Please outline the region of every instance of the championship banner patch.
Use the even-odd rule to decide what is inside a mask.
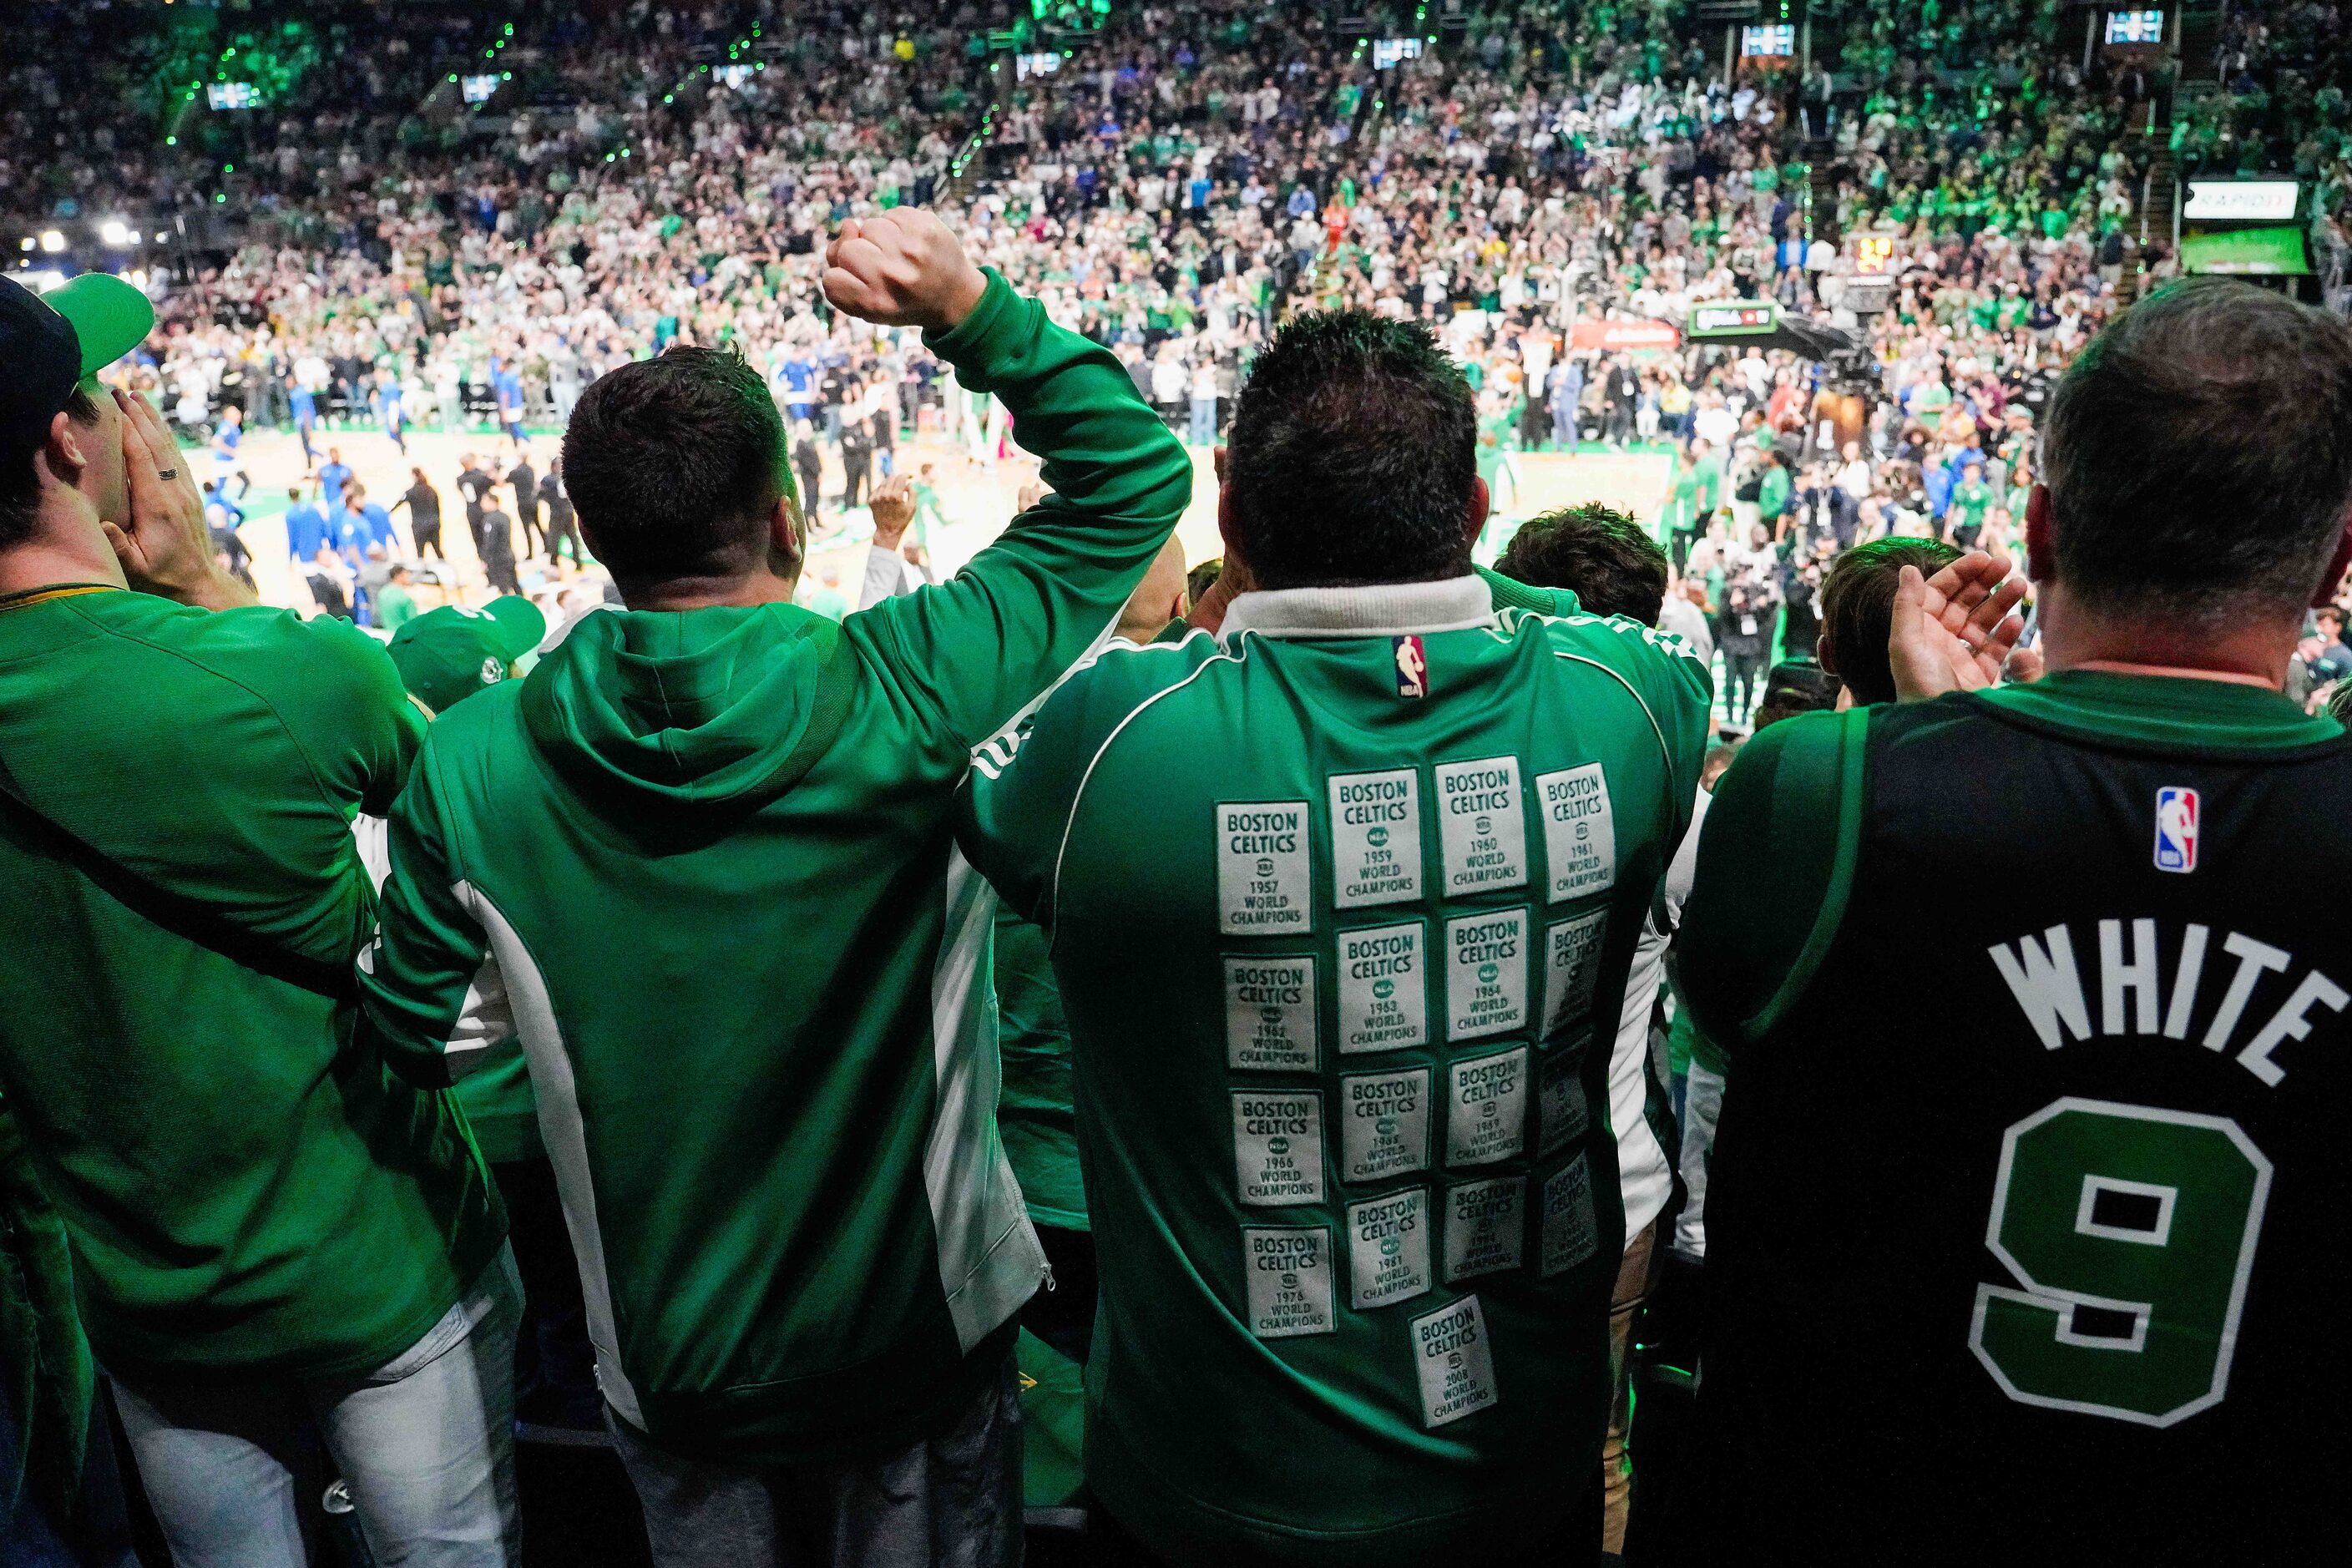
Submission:
[[[1281,1093],[1241,1091],[1231,1095],[1239,1200],[1244,1205],[1274,1206],[1320,1202],[1324,1196],[1322,1099],[1318,1092]]]
[[[1435,1428],[1496,1404],[1498,1398],[1492,1357],[1478,1299],[1473,1295],[1412,1321],[1410,1327],[1426,1428]]]
[[[1335,1328],[1329,1233],[1324,1228],[1245,1227],[1242,1230],[1251,1331],[1261,1340],[1333,1332]]]
[[[1358,1310],[1370,1310],[1423,1294],[1431,1289],[1429,1217],[1426,1191],[1414,1189],[1349,1205],[1348,1213],[1351,1280],[1351,1305]]]
[[[1338,939],[1339,969],[1337,1036],[1341,1055],[1390,1050],[1423,1044],[1428,1037],[1423,965],[1425,928],[1417,921],[1401,925],[1340,932]]]
[[[1384,772],[1331,775],[1328,781],[1331,812],[1334,901],[1342,910],[1418,900],[1422,891],[1421,822],[1416,772],[1409,768]]]
[[[1525,822],[1521,809],[1519,763],[1514,756],[1439,765],[1433,772],[1441,821],[1441,843],[1444,874],[1443,895],[1453,896],[1524,885],[1527,881]]]
[[[1425,1068],[1391,1073],[1343,1076],[1339,1080],[1343,1111],[1342,1140],[1342,1175],[1346,1181],[1368,1183],[1428,1167],[1429,1072]]]
[[[1312,1069],[1318,1063],[1315,958],[1308,956],[1259,958],[1227,957],[1224,961],[1228,1061],[1231,1068],[1255,1070]]]
[[[1307,802],[1217,804],[1218,877],[1222,933],[1234,935],[1262,935],[1307,931],[1312,928],[1312,898]]]
[[[1454,1063],[1449,1069],[1446,1163],[1453,1167],[1495,1163],[1519,1153],[1524,1147],[1528,1084],[1528,1049],[1520,1047],[1501,1053]]]

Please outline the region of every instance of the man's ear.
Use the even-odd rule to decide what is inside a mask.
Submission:
[[[2028,578],[2034,583],[2045,583],[2054,579],[2054,547],[2049,494],[2044,484],[2036,482],[2029,492],[2025,521],[2025,542]]]
[[[777,577],[792,577],[804,567],[806,552],[805,520],[795,497],[787,489],[780,495],[768,521],[769,568]]]
[[[91,433],[79,426],[68,412],[60,411],[54,416],[43,448],[49,470],[62,482],[69,486],[78,486],[82,473],[94,455],[90,448]]]
[[[2347,569],[2352,567],[2352,515],[2348,513],[2328,567],[2315,593],[2312,602],[2314,607],[2326,606],[2335,602],[2336,591],[2341,585]]]
[[[1466,541],[1474,546],[1488,519],[1491,503],[1489,489],[1484,479],[1474,477],[1465,522]]]

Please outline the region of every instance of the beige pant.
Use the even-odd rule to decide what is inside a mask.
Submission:
[[[1604,1500],[1602,1546],[1605,1552],[1622,1553],[1629,1518],[1633,1469],[1626,1450],[1631,1415],[1630,1364],[1631,1332],[1640,1308],[1654,1285],[1656,1275],[1656,1224],[1654,1220],[1630,1240],[1612,1294],[1610,1330],[1612,1405],[1602,1452]]]

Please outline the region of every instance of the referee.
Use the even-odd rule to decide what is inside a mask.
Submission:
[[[2331,599],[2352,553],[2352,330],[2247,283],[2183,283],[2133,308],[2084,354],[2056,390],[2026,538],[2050,677],[2032,686],[1990,686],[2013,627],[2001,562],[1969,556],[1928,582],[1903,568],[1889,652],[1904,702],[1792,721],[1753,739],[1716,792],[1682,942],[1685,996],[1731,1060],[1707,1206],[1713,1305],[1700,1396],[1717,1470],[1710,1515],[1746,1561],[2291,1562],[2313,1560],[2340,1505],[2351,1380],[2326,1336],[2347,1293],[2343,1226],[2352,1188],[2340,1142],[2352,1072],[2352,938],[2289,893],[2352,879],[2352,750],[2334,719],[2307,716],[2279,689],[2310,605]]]

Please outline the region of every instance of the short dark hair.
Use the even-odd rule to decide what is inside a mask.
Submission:
[[[1853,695],[1855,705],[1891,702],[1896,695],[1887,652],[1894,596],[1903,565],[1912,566],[1930,576],[1961,555],[1953,546],[1930,539],[1892,536],[1858,544],[1837,558],[1823,577],[1822,591],[1822,638],[1828,665]]]
[[[2128,310],[2085,348],[2056,387],[2046,423],[2042,477],[2049,491],[2054,572],[2074,597],[2095,612],[2137,617],[2159,616],[2202,629],[2303,608],[2311,599],[2352,506],[2352,325],[2239,279],[2200,278],[2171,285]]]
[[[581,529],[594,554],[626,585],[656,584],[689,576],[733,576],[751,569],[764,549],[768,521],[780,498],[793,494],[782,419],[761,377],[737,351],[677,346],[654,358],[620,365],[594,382],[581,395],[562,441],[563,468]]]
[[[1187,595],[1190,603],[1198,604],[1213,589],[1223,574],[1223,563],[1221,556],[1202,563],[1192,567],[1187,574]]]
[[[30,539],[37,526],[41,491],[34,459],[46,443],[47,426],[44,426],[41,440],[19,450],[0,454],[0,550],[14,548]],[[95,384],[86,381],[77,385],[63,409],[77,425],[92,428],[100,423],[101,412],[87,388]]]
[[[1532,586],[1571,589],[1590,614],[1625,616],[1649,626],[1657,625],[1669,577],[1668,555],[1645,529],[1627,514],[1595,501],[1541,514],[1522,524],[1496,564],[1500,573]]]
[[[1236,402],[1225,474],[1234,540],[1257,585],[1268,588],[1432,581],[1469,572],[1468,504],[1475,479],[1476,413],[1466,378],[1423,326],[1359,310],[1300,313],[1284,326],[1255,362]]]

